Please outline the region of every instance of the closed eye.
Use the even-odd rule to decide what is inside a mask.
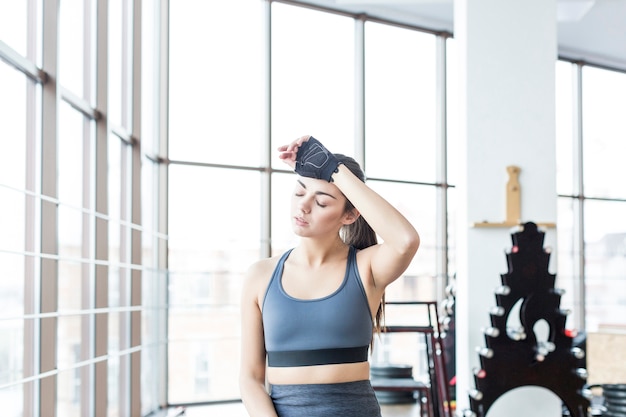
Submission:
[[[327,204],[322,203],[316,200],[315,201],[316,205],[322,208],[323,208],[327,207]],[[297,197],[303,197],[305,193],[297,192],[294,195]]]
[[[298,180],[297,182],[299,186],[296,190],[294,194],[297,197],[301,197],[305,196],[306,192],[306,185],[302,181]],[[318,198],[320,196],[324,198],[328,197],[336,201],[336,197],[331,194],[321,191],[316,191],[315,194]],[[316,205],[320,207],[320,208],[324,208],[328,206],[328,204],[323,203],[316,199],[315,201]]]

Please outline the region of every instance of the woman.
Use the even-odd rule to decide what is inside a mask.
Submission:
[[[410,223],[389,203],[365,184],[364,174],[354,159],[338,154],[332,154],[317,140],[310,136],[305,136],[279,148],[279,157],[298,174],[291,209],[293,231],[300,237],[299,245],[282,255],[258,261],[247,272],[242,297],[242,332],[240,386],[242,399],[251,417],[281,417],[380,417],[380,408],[369,380],[368,347],[372,341],[373,330],[379,326],[385,289],[406,270],[419,246],[419,235]],[[377,244],[376,233],[384,242]]]

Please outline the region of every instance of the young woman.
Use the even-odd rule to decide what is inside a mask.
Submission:
[[[298,245],[282,255],[258,261],[248,269],[242,296],[242,332],[240,386],[242,399],[249,414],[254,417],[380,417],[380,408],[369,380],[368,348],[380,319],[385,288],[405,271],[417,251],[420,241],[417,231],[393,206],[366,185],[364,175],[356,161],[343,155],[330,153],[319,141],[310,136],[305,136],[279,148],[279,157],[298,173],[291,208],[291,222],[295,234],[300,237]],[[384,242],[377,244],[376,233]]]

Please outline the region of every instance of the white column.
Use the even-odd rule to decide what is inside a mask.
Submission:
[[[505,249],[511,246],[510,228],[474,228],[470,224],[483,221],[503,222],[506,216],[505,188],[508,177],[506,166],[513,165],[520,167],[521,199],[521,222],[556,222],[555,88],[555,65],[557,58],[556,0],[455,0],[454,34],[459,55],[460,115],[460,173],[458,219],[458,263],[456,304],[457,410],[469,408],[468,389],[474,387],[472,368],[481,366],[475,348],[486,344],[480,329],[489,325],[489,308],[497,303],[493,291],[500,283],[500,274],[507,272]],[[561,416],[554,413],[555,405],[560,412],[560,401],[554,396],[535,395],[522,392],[520,404],[501,413],[493,408],[488,417],[540,416],[534,407],[531,414],[523,405],[532,403],[540,409],[551,410],[551,417]],[[555,229],[546,232],[545,246],[555,247]],[[551,259],[551,272],[556,273],[552,267],[557,263]]]

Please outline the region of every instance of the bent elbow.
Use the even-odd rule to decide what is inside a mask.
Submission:
[[[420,245],[420,238],[419,233],[415,232],[406,235],[400,252],[404,255],[412,257],[415,255]]]
[[[415,255],[415,254],[419,248],[421,242],[419,234],[416,232],[414,236],[411,240],[411,250],[413,251],[413,255]]]

